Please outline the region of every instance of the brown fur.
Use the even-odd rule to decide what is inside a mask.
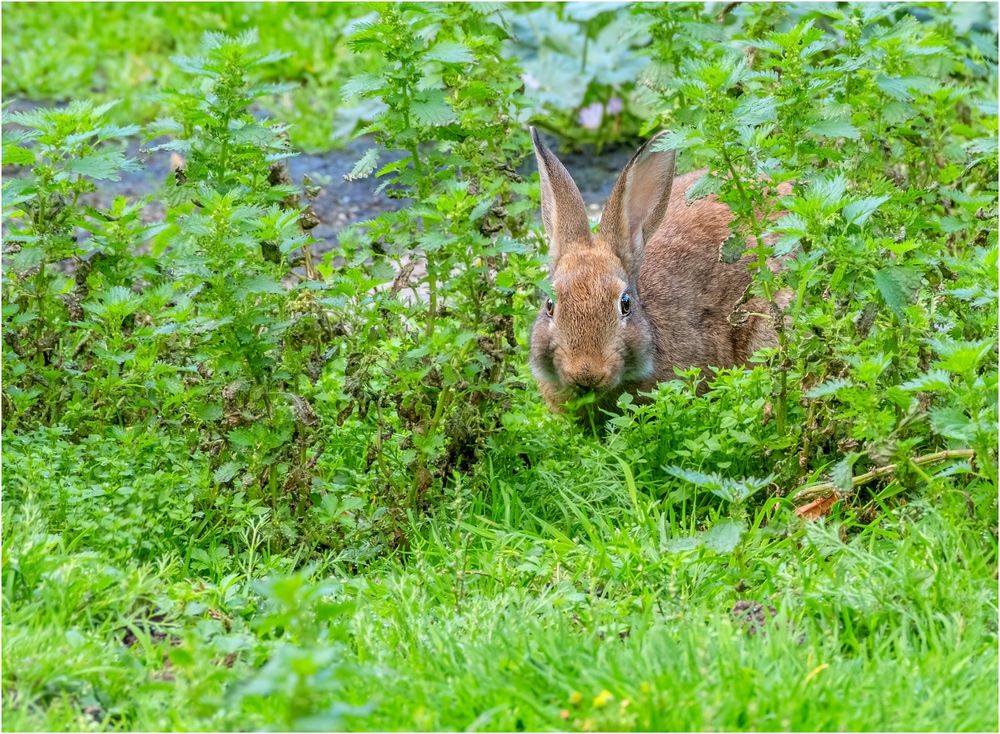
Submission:
[[[549,318],[544,304],[532,331],[531,364],[543,396],[551,408],[558,411],[566,400],[589,389],[597,394],[599,408],[612,409],[620,393],[651,390],[657,382],[675,377],[674,368],[729,367],[744,364],[757,349],[776,344],[775,330],[768,316],[751,316],[736,327],[728,321],[750,282],[749,257],[731,266],[719,261],[719,247],[730,236],[731,211],[713,195],[688,204],[683,195],[704,172],[693,172],[673,180],[673,152],[653,152],[648,142],[626,166],[615,185],[596,235],[583,234],[581,219],[587,221],[581,197],[568,173],[532,130],[542,181],[543,219],[553,255],[551,275],[555,293],[555,312]],[[753,299],[740,307],[748,313],[766,313],[766,304]],[[633,306],[627,317],[620,314],[619,299],[627,289]]]

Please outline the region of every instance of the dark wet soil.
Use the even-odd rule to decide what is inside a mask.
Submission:
[[[344,180],[360,157],[374,144],[370,137],[365,136],[352,141],[342,148],[319,155],[302,154],[286,161],[293,183],[300,184],[306,175],[320,191],[311,204],[320,223],[311,232],[319,242],[315,249],[320,252],[338,249],[338,233],[347,226],[408,205],[409,200],[389,198],[384,192],[375,193],[382,181],[374,177],[352,181]],[[129,155],[138,158],[143,165],[142,171],[123,174],[121,181],[100,182],[98,189],[85,203],[100,207],[109,205],[116,196],[124,196],[134,199],[149,195],[153,198],[143,217],[152,222],[164,216],[158,194],[162,186],[173,182],[171,153],[167,151],[150,152],[141,147],[137,139],[129,144]],[[610,192],[616,176],[634,151],[629,147],[605,148],[599,155],[592,150],[564,153],[554,138],[547,136],[545,142],[557,153],[577,182],[592,217],[596,216]],[[534,156],[527,155],[520,171],[527,176],[535,172]],[[401,153],[383,152],[379,159],[382,164],[399,157]],[[3,176],[18,176],[17,167],[3,166]]]

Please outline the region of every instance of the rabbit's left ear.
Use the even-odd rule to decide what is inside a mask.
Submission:
[[[637,275],[646,243],[662,222],[670,198],[675,168],[675,152],[655,150],[656,145],[667,133],[661,132],[645,143],[636,153],[623,170],[616,182],[601,219],[600,230],[604,240],[613,248],[630,275]]]

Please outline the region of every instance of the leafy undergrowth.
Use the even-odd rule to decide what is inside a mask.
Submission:
[[[292,183],[282,161],[295,153],[286,125],[260,116],[284,77],[253,33],[206,35],[197,51],[177,60],[165,115],[146,127],[115,124],[116,108],[88,100],[5,115],[4,162],[18,173],[4,182],[3,379],[3,717],[6,730],[317,729],[828,729],[993,730],[997,729],[997,129],[995,31],[961,27],[947,8],[742,6],[714,25],[700,7],[654,5],[616,10],[650,29],[649,127],[666,127],[685,167],[709,168],[691,196],[717,194],[737,215],[720,257],[785,257],[783,271],[758,267],[750,296],[770,303],[791,292],[779,344],[750,369],[720,371],[706,393],[684,372],[641,404],[626,398],[599,434],[546,411],[525,366],[526,332],[544,285],[537,224],[537,182],[521,178],[530,105],[502,6],[386,6],[347,32],[346,47],[365,61],[344,86],[379,110],[367,128],[374,142],[351,175],[374,176],[411,205],[351,228],[336,257],[311,252],[310,182]],[[88,191],[132,168],[125,140],[140,133],[180,162],[153,202],[119,200],[104,211],[83,205]],[[793,182],[792,193],[775,202],[767,189]]]

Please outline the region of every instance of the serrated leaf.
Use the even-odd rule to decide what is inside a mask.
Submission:
[[[980,155],[996,153],[998,149],[998,139],[995,137],[981,137],[972,140],[964,145],[967,152],[974,155]]]
[[[285,293],[285,289],[280,282],[264,274],[260,274],[249,278],[243,282],[236,291],[236,295],[241,298],[247,295],[251,295],[267,293],[274,294],[280,294]]]
[[[707,490],[724,500],[735,503],[742,502],[771,483],[774,478],[773,474],[763,478],[750,477],[738,478],[723,477],[715,473],[706,473],[675,466],[667,466],[664,470],[673,476],[682,479]]]
[[[35,160],[35,154],[32,149],[13,145],[6,145],[3,149],[3,165],[29,166],[33,164]]]
[[[223,464],[214,471],[213,476],[213,480],[218,484],[222,484],[228,482],[237,474],[241,467],[240,463],[235,461],[231,461]]]
[[[720,262],[731,265],[739,261],[746,251],[746,243],[743,237],[737,233],[731,233],[729,237],[720,245],[719,252],[719,256]]]
[[[740,100],[733,111],[733,115],[740,124],[755,126],[776,120],[776,107],[774,97],[756,97],[745,95]]]
[[[462,43],[450,41],[437,44],[429,50],[426,56],[427,60],[434,60],[446,63],[467,63],[473,61],[474,57],[470,49]]]
[[[341,86],[340,93],[341,99],[348,103],[382,89],[384,85],[384,81],[380,76],[368,73],[363,73],[351,77]]]
[[[901,101],[908,101],[912,99],[912,95],[908,92],[908,86],[906,80],[898,77],[890,77],[880,74],[875,79],[875,83],[881,90],[894,99]]]
[[[843,493],[850,492],[853,488],[853,466],[861,454],[852,451],[835,464],[830,474],[831,480],[835,487]]]
[[[913,379],[907,381],[898,386],[903,390],[912,392],[919,391],[934,392],[946,390],[950,388],[950,377],[949,373],[943,370],[934,370]]]
[[[138,165],[133,159],[126,159],[120,151],[114,150],[102,150],[92,154],[69,161],[66,165],[64,171],[70,173],[81,175],[96,180],[120,181],[120,172],[140,170]]]
[[[848,223],[859,226],[863,225],[878,208],[884,203],[889,200],[890,196],[881,196],[879,197],[870,197],[855,201],[846,205],[843,210],[843,216]]]
[[[689,203],[719,192],[722,181],[707,172],[685,191],[685,200]]]
[[[356,163],[350,172],[343,179],[350,181],[361,179],[370,176],[378,164],[379,152],[378,148],[372,148],[368,149]]]
[[[663,546],[665,551],[673,553],[682,552],[696,549],[700,544],[700,538],[694,537],[681,537],[667,540]]]
[[[206,403],[199,403],[194,407],[194,411],[198,418],[206,422],[220,419],[223,415],[223,408],[222,403],[212,402]]]
[[[719,553],[730,553],[737,547],[747,528],[743,523],[732,520],[726,520],[717,523],[700,536],[705,546]]]
[[[976,368],[980,362],[997,349],[993,340],[967,341],[943,340],[934,339],[929,342],[941,359],[936,362],[934,366],[958,374],[965,374]]]
[[[883,300],[892,312],[901,320],[905,319],[905,308],[908,302],[909,296],[900,273],[900,268],[893,266],[888,266],[876,272],[874,279],[876,285]]]
[[[454,113],[446,98],[444,92],[440,90],[426,90],[412,103],[411,111],[415,120],[422,125],[431,126],[445,125],[454,119]]]
[[[858,129],[850,121],[830,119],[832,120],[823,120],[812,124],[806,128],[808,131],[821,136],[835,138],[841,137],[851,139],[857,139],[861,136]]]
[[[842,389],[853,385],[851,380],[844,378],[836,378],[826,381],[809,389],[805,392],[806,397],[814,399],[834,395]]]
[[[946,406],[930,410],[930,422],[933,430],[942,437],[964,442],[972,441],[975,437],[976,431],[976,426],[969,418],[962,409],[954,406]]]
[[[683,150],[687,148],[698,146],[704,142],[704,138],[699,135],[696,131],[689,129],[667,131],[654,141],[651,150],[656,151]]]

